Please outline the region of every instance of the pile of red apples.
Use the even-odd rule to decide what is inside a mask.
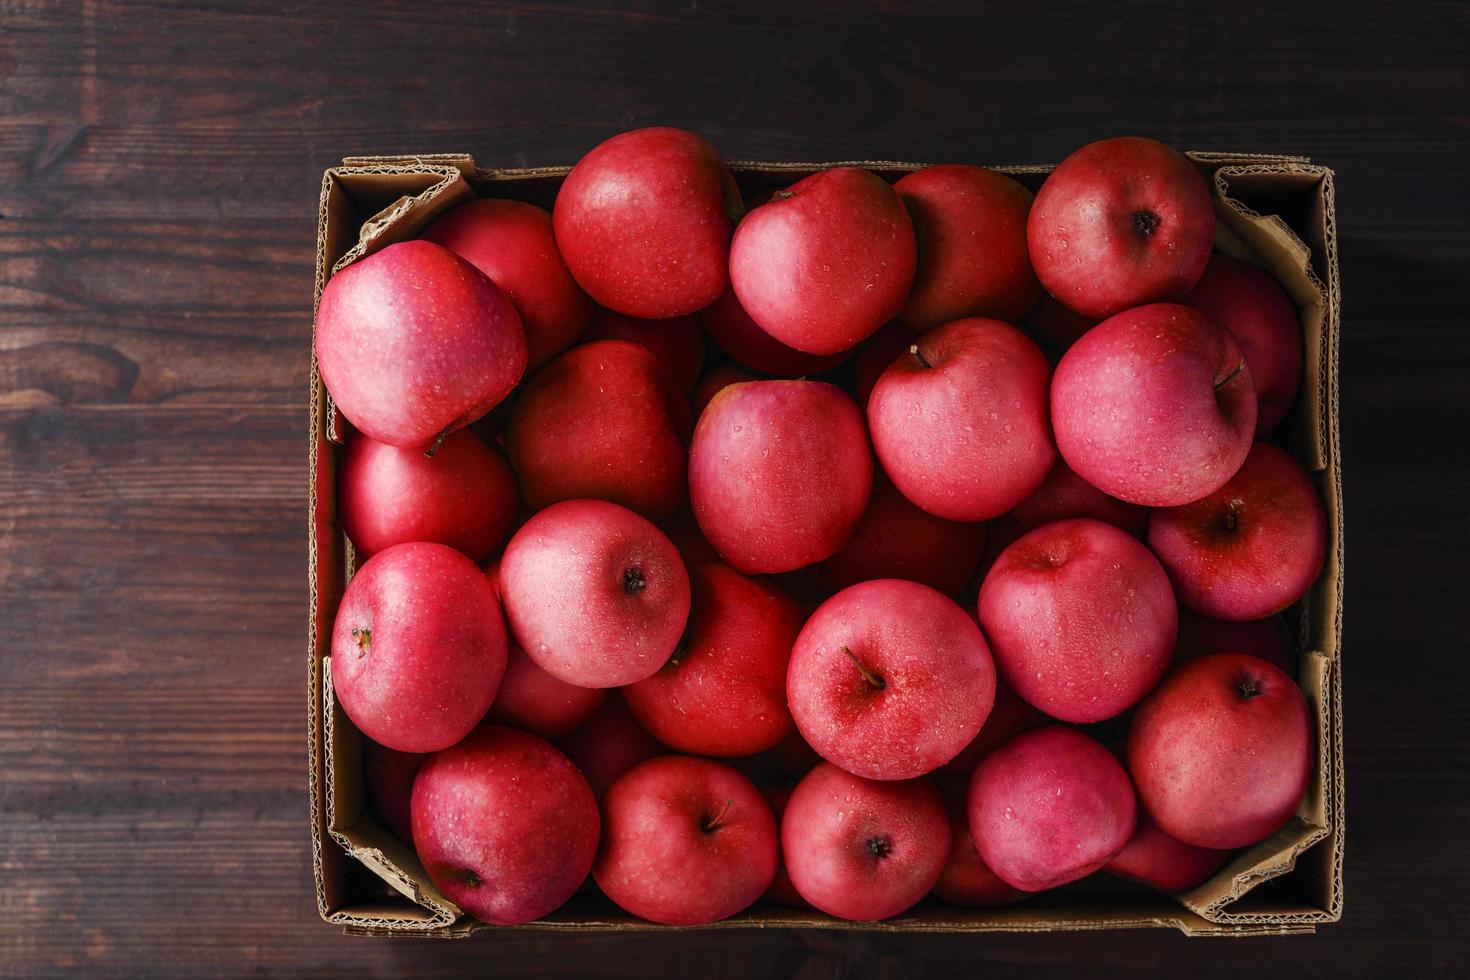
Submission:
[[[967,165],[929,166],[892,183],[858,167],[836,167],[745,197],[711,145],[681,129],[624,132],[591,150],[563,180],[551,212],[514,199],[474,199],[336,273],[321,295],[315,342],[322,379],[350,429],[338,472],[338,517],[361,562],[341,601],[332,638],[332,678],[339,705],[364,736],[371,805],[447,898],[485,922],[515,925],[547,915],[584,888],[653,923],[692,925],[724,919],[761,900],[859,921],[894,917],[929,895],[962,907],[1000,906],[1102,871],[1177,894],[1201,884],[1237,850],[1275,834],[1296,811],[1315,767],[1315,722],[1294,680],[1297,651],[1282,618],[1320,575],[1326,548],[1325,508],[1305,469],[1273,441],[1303,374],[1299,318],[1280,286],[1256,264],[1214,253],[1214,202],[1199,169],[1171,148],[1139,137],[1102,140],[1072,153],[1033,194],[1007,175]]]

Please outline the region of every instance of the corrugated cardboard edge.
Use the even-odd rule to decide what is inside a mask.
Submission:
[[[766,910],[714,925],[708,928],[820,928],[842,930],[948,932],[1173,927],[1188,935],[1219,936],[1290,934],[1312,931],[1315,923],[1335,921],[1341,916],[1343,838],[1340,669],[1342,537],[1337,384],[1339,293],[1332,172],[1298,157],[1224,153],[1190,153],[1213,174],[1222,217],[1222,248],[1236,254],[1242,247],[1267,266],[1280,261],[1280,254],[1262,254],[1262,228],[1288,244],[1296,236],[1280,218],[1259,215],[1228,195],[1230,178],[1300,174],[1321,181],[1325,277],[1317,358],[1320,380],[1312,423],[1335,534],[1329,564],[1330,594],[1317,612],[1331,611],[1330,641],[1303,660],[1321,663],[1317,702],[1320,730],[1323,822],[1299,819],[1272,839],[1239,855],[1214,881],[1179,898],[1184,905],[1177,914],[1142,916],[1112,913],[1027,920],[1024,907],[1013,915],[994,913],[984,920],[930,913],[926,919],[852,924]],[[331,738],[336,726],[328,651],[320,648],[327,609],[322,600],[320,550],[323,534],[341,534],[322,521],[323,452],[336,437],[335,415],[321,385],[313,349],[309,550],[312,611],[309,627],[309,763],[314,875],[321,916],[355,934],[459,937],[492,927],[463,916],[428,883],[411,852],[397,843],[369,817],[338,829],[332,806]],[[413,234],[434,215],[471,194],[466,180],[479,184],[563,176],[569,167],[480,170],[466,154],[349,159],[324,174],[319,222],[316,299],[330,274],[353,260]],[[335,179],[350,174],[437,176],[438,180],[420,194],[399,197],[363,223],[358,241],[328,268],[328,196]],[[1257,884],[1293,869],[1299,856],[1326,836],[1332,844],[1326,909],[1285,908],[1232,912],[1228,908]],[[341,907],[329,893],[325,864],[329,851],[361,861],[424,911],[421,917],[387,902]],[[732,170],[776,177],[846,164],[897,175],[926,165],[885,161],[840,161],[825,163],[731,163]],[[552,931],[657,931],[665,928],[631,918],[541,921],[522,928]],[[1052,168],[1045,165],[1010,165],[993,168],[1013,174],[1043,174]],[[1313,276],[1311,251],[1298,241],[1285,254],[1307,253],[1306,273]],[[352,559],[348,552],[334,573],[345,578]]]

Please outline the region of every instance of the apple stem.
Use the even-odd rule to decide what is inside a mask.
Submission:
[[[779,201],[788,199],[795,196],[790,190],[779,190],[772,193],[770,200],[773,201]]]
[[[702,828],[705,833],[710,833],[719,826],[731,807],[733,800],[727,798],[721,810],[714,817],[703,824]]]
[[[1220,380],[1215,383],[1214,387],[1217,390],[1227,384],[1237,376],[1245,366],[1243,358],[1234,368],[1230,373]]]
[[[371,640],[371,630],[364,627],[354,627],[351,631],[351,635],[356,639],[359,650],[359,658],[368,654]]]
[[[883,679],[864,665],[848,647],[844,645],[840,649],[856,667],[866,682],[874,688],[880,690],[884,689],[886,685]]]
[[[433,442],[424,452],[425,457],[432,458],[441,446],[447,437],[453,430],[453,423],[439,433]]]
[[[917,343],[909,346],[909,352],[918,362],[922,368],[927,369],[932,368],[932,364],[923,356]]]

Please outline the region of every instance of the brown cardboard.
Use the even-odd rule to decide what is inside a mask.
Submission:
[[[818,928],[839,930],[956,932],[1037,931],[1171,927],[1191,936],[1281,935],[1306,932],[1341,917],[1344,812],[1340,649],[1342,632],[1343,525],[1337,380],[1340,286],[1337,266],[1333,172],[1300,157],[1198,152],[1189,154],[1210,178],[1216,198],[1219,249],[1267,268],[1284,285],[1301,313],[1306,356],[1302,392],[1283,430],[1283,443],[1314,472],[1328,508],[1329,552],[1324,572],[1300,607],[1301,687],[1315,714],[1319,738],[1317,774],[1293,821],[1272,837],[1236,855],[1212,880],[1177,898],[1099,887],[1044,894],[1007,909],[971,911],[928,900],[898,918],[876,923],[846,923],[824,915],[761,905],[709,928]],[[341,432],[312,359],[310,408],[308,699],[309,775],[314,873],[320,915],[353,934],[459,938],[490,927],[464,915],[430,883],[412,851],[389,835],[365,808],[361,774],[361,737],[336,704],[330,680],[330,628],[342,590],[356,560],[336,521],[334,487]],[[468,155],[349,158],[324,174],[319,215],[316,297],[335,270],[388,244],[412,237],[439,212],[476,195],[514,197],[549,207],[567,167],[479,170]],[[547,919],[522,928],[552,931],[648,931],[665,929],[624,914],[601,896],[578,896]],[[779,185],[832,164],[737,162],[730,166],[746,189]],[[893,179],[924,165],[880,161],[846,161]],[[1024,165],[996,167],[1035,188],[1051,167]],[[1253,888],[1284,875],[1290,887],[1256,899]]]

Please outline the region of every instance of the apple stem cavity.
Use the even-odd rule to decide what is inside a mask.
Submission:
[[[917,361],[922,368],[927,369],[932,368],[932,364],[927,360],[921,352],[917,343],[909,346],[909,352]]]
[[[1215,383],[1214,388],[1218,390],[1227,384],[1237,376],[1245,366],[1244,360],[1240,360],[1232,371],[1223,378]]]
[[[643,591],[647,583],[640,569],[633,566],[624,570],[622,577],[622,586],[625,592],[630,595],[637,595]]]
[[[887,857],[891,852],[892,848],[891,841],[886,837],[877,837],[867,840],[867,851],[875,858],[881,859]]]
[[[718,828],[731,807],[733,800],[727,799],[722,808],[714,817],[706,820],[701,825],[704,833],[711,833]]]
[[[469,868],[463,868],[458,872],[457,876],[464,885],[471,888],[476,888],[482,884],[482,880],[476,872]]]
[[[1239,681],[1239,690],[1242,700],[1250,700],[1258,696],[1262,693],[1258,679],[1254,677],[1243,674]]]
[[[1132,212],[1131,219],[1134,230],[1142,237],[1150,237],[1160,224],[1160,217],[1155,213],[1145,208]]]
[[[883,690],[886,685],[882,677],[878,675],[865,666],[848,647],[844,645],[840,649],[856,667],[866,682],[876,690]]]
[[[351,631],[351,635],[356,639],[358,647],[359,657],[366,656],[369,651],[371,639],[371,630],[365,627],[354,627]]]

